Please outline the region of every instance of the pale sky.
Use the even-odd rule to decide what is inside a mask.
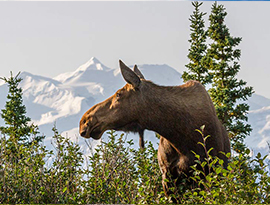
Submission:
[[[113,68],[118,67],[118,59],[120,58],[129,65],[136,64],[167,64],[182,72],[186,69],[184,65],[188,63],[187,57],[189,45],[188,41],[190,32],[189,27],[190,23],[188,19],[193,10],[191,2],[176,1],[162,2],[123,2],[0,2],[0,76],[9,76],[9,72],[27,71],[34,74],[52,77],[64,72],[73,71],[94,56],[107,66]],[[240,47],[242,54],[240,62],[241,70],[238,77],[246,81],[254,88],[257,93],[270,98],[270,69],[269,64],[270,54],[269,50],[270,46],[270,2],[218,2],[225,5],[227,12],[226,24],[229,28],[231,35],[243,38]],[[201,9],[209,14],[212,2],[205,2]],[[205,24],[208,25],[208,17]]]

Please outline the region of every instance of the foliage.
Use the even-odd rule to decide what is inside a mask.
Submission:
[[[157,150],[154,149],[152,143],[146,143],[146,148],[137,150],[131,148],[133,144],[133,140],[126,142],[123,133],[118,139],[114,131],[110,131],[108,138],[108,142],[103,142],[98,146],[93,155],[89,157],[90,163],[86,170],[85,174],[88,176],[87,180],[82,184],[85,187],[83,195],[86,197],[84,203],[115,203],[119,204],[144,203],[158,203],[159,199],[158,195],[162,190],[161,181],[161,177],[157,161]]]
[[[10,151],[11,147],[10,145],[11,141],[7,140],[3,135],[0,140],[0,202],[3,203],[27,203],[43,201],[41,194],[43,188],[43,184],[46,180],[44,174],[45,158],[49,153],[45,148],[41,146],[35,140],[30,146],[26,146],[23,144],[19,144],[12,141],[13,148],[16,147],[16,153]]]
[[[206,157],[203,161],[200,156],[195,153],[196,163],[192,168],[194,172],[191,178],[194,182],[194,186],[182,196],[180,198],[180,203],[192,203],[222,204],[227,203],[246,204],[269,203],[269,193],[270,189],[269,185],[270,181],[269,172],[266,171],[267,165],[265,162],[267,156],[263,157],[259,154],[251,160],[249,156],[250,152],[247,148],[244,153],[242,153],[237,156],[232,158],[226,169],[223,166],[225,162],[217,157],[210,156],[211,149],[207,150],[206,149],[206,139],[211,136],[204,137],[202,131],[201,133],[204,139],[202,144],[200,143],[206,150]],[[225,156],[230,157],[229,153]],[[210,174],[207,170],[211,170]]]
[[[22,94],[22,90],[19,86],[19,84],[23,79],[18,77],[20,73],[18,73],[14,78],[11,71],[11,77],[9,78],[2,77],[1,79],[7,83],[9,90],[7,98],[9,100],[6,102],[5,109],[1,109],[1,116],[5,123],[7,127],[1,126],[0,131],[5,135],[9,136],[9,141],[7,142],[10,146],[14,143],[19,145],[23,143],[28,145],[32,140],[40,141],[44,138],[41,136],[36,136],[38,133],[38,127],[33,124],[29,124],[31,120],[30,118],[26,116],[26,108],[23,103]],[[15,147],[10,149],[14,151]],[[30,138],[31,134],[34,139]]]
[[[8,151],[9,147],[6,146],[7,139],[2,136],[0,143],[1,150],[0,161],[1,166],[0,167],[1,176],[0,181],[0,202],[5,203],[72,203],[76,202],[77,196],[80,191],[80,182],[82,174],[80,164],[83,160],[82,155],[79,151],[80,147],[76,144],[58,134],[56,129],[54,127],[53,129],[55,133],[53,137],[56,150],[56,154],[48,150],[37,142],[33,143],[29,146],[22,144],[17,149],[17,155],[10,154]],[[22,156],[20,158],[16,158],[18,156]]]
[[[0,203],[51,203],[55,204],[62,203],[79,204],[113,203],[142,204],[154,203],[167,204],[171,202],[164,194],[161,183],[161,175],[157,160],[157,151],[149,141],[144,150],[132,148],[133,141],[126,141],[123,134],[118,138],[113,131],[108,133],[108,141],[100,144],[87,159],[87,166],[83,165],[83,156],[78,144],[58,134],[54,127],[53,143],[55,147],[55,152],[49,151],[38,143],[27,146],[21,145],[18,151],[22,158],[13,163],[12,157],[7,153],[6,140],[3,136],[0,142],[1,147],[0,164]],[[195,183],[190,187],[180,194],[175,192],[174,197],[178,198],[178,203],[269,203],[270,184],[270,178],[266,168],[265,158],[259,154],[253,159],[248,158],[249,151],[232,158],[227,169],[223,169],[223,160],[210,156],[210,151],[206,150],[208,154],[206,160],[201,160],[199,155],[195,154],[198,163],[193,166],[194,174],[191,178]],[[206,175],[207,169],[212,169],[211,173]]]
[[[108,143],[104,142],[97,148],[95,153],[90,158],[90,166],[87,167],[87,175],[92,177],[87,179],[84,183],[85,187],[88,187],[84,190],[84,194],[86,197],[86,201],[83,203],[115,203],[119,204],[126,203],[129,201],[133,201],[136,194],[136,186],[138,185],[135,167],[133,165],[134,161],[132,160],[130,155],[129,148],[126,149],[123,142],[123,135],[121,135],[118,141],[115,140],[115,134],[111,131]],[[123,190],[120,190],[119,187],[123,187]],[[128,146],[131,145],[129,141]]]
[[[204,85],[211,83],[211,79],[212,77],[209,72],[208,70],[210,59],[206,54],[207,48],[206,42],[208,33],[204,28],[205,23],[203,18],[206,14],[207,13],[200,12],[200,6],[204,3],[196,1],[191,3],[194,7],[194,11],[189,20],[191,21],[190,30],[191,31],[190,38],[189,43],[190,41],[190,45],[188,57],[190,61],[186,66],[189,72],[185,71],[184,70],[182,77],[184,81],[192,80],[196,80],[200,82]]]
[[[209,17],[210,25],[208,30],[209,34],[209,38],[213,41],[208,49],[207,54],[213,61],[211,69],[213,76],[213,80],[212,87],[209,91],[217,112],[218,116],[229,132],[235,150],[239,152],[244,150],[242,145],[244,139],[252,130],[250,125],[246,123],[247,119],[247,113],[249,109],[249,105],[243,102],[251,96],[254,88],[246,86],[246,82],[242,80],[237,80],[236,77],[240,69],[239,60],[241,53],[240,49],[235,48],[238,46],[242,39],[238,37],[232,37],[229,32],[229,31],[224,22],[227,14],[223,5],[218,5],[216,1],[212,6],[212,10]]]
[[[81,183],[83,182],[83,175],[82,164],[84,160],[82,152],[80,151],[80,147],[77,143],[73,142],[69,139],[64,137],[58,133],[55,125],[52,130],[54,134],[52,143],[55,149],[55,153],[50,153],[51,155],[47,157],[50,163],[46,169],[45,175],[46,179],[45,183],[43,184],[43,188],[42,193],[44,197],[45,203],[74,203],[79,200],[81,195],[82,189]],[[34,203],[44,203],[43,201],[39,202]]]

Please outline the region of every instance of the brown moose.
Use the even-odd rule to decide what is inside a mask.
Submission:
[[[197,142],[202,142],[202,137],[200,133],[195,130],[205,125],[204,136],[210,135],[206,142],[207,149],[214,148],[211,152],[211,155],[219,157],[224,160],[224,165],[226,166],[228,159],[219,152],[230,153],[230,144],[228,136],[224,127],[218,119],[212,102],[205,88],[198,81],[190,81],[180,86],[159,86],[145,79],[135,64],[134,72],[121,61],[119,61],[122,75],[127,84],[106,100],[100,103],[95,105],[84,114],[80,122],[80,136],[88,138],[100,139],[103,133],[107,130],[114,129],[114,130],[138,132],[142,135],[144,129],[152,130],[161,135],[158,151],[158,159],[160,168],[162,172],[162,182],[165,193],[169,195],[169,189],[171,185],[166,180],[169,176],[178,181],[184,177],[190,176],[192,172],[190,166],[194,164],[195,157],[191,150],[205,158],[205,152],[202,146]],[[143,138],[139,139],[143,142]]]

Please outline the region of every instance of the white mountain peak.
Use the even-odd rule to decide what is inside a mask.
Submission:
[[[94,64],[99,63],[101,62],[95,57],[91,57],[89,61],[90,61]]]
[[[105,71],[110,70],[110,69],[102,64],[97,58],[93,57],[91,59],[84,64],[79,67],[75,72],[78,71],[76,72],[91,70],[103,70]]]
[[[112,70],[101,63],[97,58],[93,57],[92,58],[75,70],[76,71],[64,73],[57,76],[54,79],[63,83],[72,83],[80,81],[87,81],[87,78],[93,74],[92,72],[101,71],[108,71]]]

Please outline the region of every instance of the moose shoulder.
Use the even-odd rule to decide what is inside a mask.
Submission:
[[[195,130],[200,128],[203,124],[205,127],[204,132],[205,136],[210,135],[211,137],[207,139],[206,148],[215,148],[211,151],[211,155],[219,157],[223,159],[226,167],[227,159],[221,152],[230,153],[230,143],[225,129],[217,117],[214,106],[205,88],[198,82],[194,81],[190,81],[183,85],[179,86],[159,86],[145,79],[136,66],[133,71],[120,60],[120,67],[122,75],[127,84],[106,100],[90,108],[83,116],[80,122],[80,133],[82,137],[89,138],[99,139],[105,131],[110,129],[143,133],[144,129],[152,130],[161,135],[158,153],[158,160],[162,172],[164,192],[168,193],[169,184],[165,180],[168,176],[168,172],[175,179],[190,175],[190,166],[194,164],[194,155],[191,151],[195,152],[203,157],[205,152],[202,146],[197,143],[202,141],[202,136]]]

